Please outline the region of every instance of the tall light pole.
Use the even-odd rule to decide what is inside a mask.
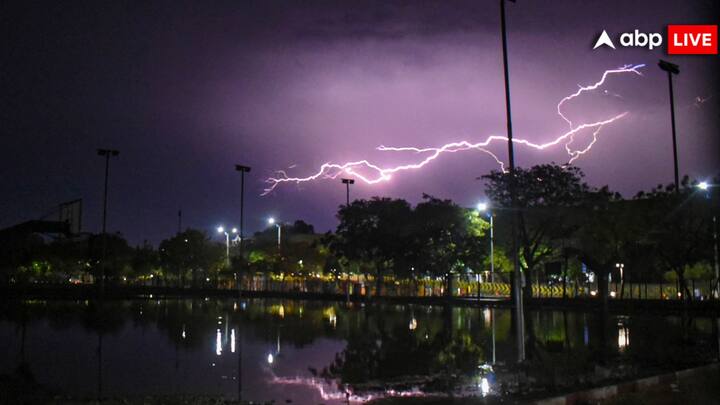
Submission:
[[[281,245],[281,224],[276,222],[275,218],[271,217],[268,220],[268,224],[277,227],[277,241],[278,251],[280,251]]]
[[[662,60],[660,60],[658,64],[661,70],[666,71],[668,76],[670,103],[671,116],[672,134],[673,147],[674,167],[674,176],[675,192],[679,193],[679,180],[678,157],[676,135],[675,115],[674,108],[674,98],[672,78],[673,74],[679,74],[679,66],[675,64]]]
[[[100,282],[100,288],[101,292],[104,291],[105,277],[106,247],[107,248],[106,228],[107,210],[108,184],[109,174],[109,164],[111,156],[116,157],[119,155],[119,151],[111,149],[97,149],[97,155],[105,157],[105,165],[104,188],[103,208],[102,227],[102,256]]]
[[[491,282],[494,282],[494,225],[493,214],[488,210],[489,204],[483,202],[476,205],[479,212],[487,213],[490,220],[490,266]]]
[[[248,166],[241,165],[236,163],[235,167],[236,171],[239,171],[241,175],[241,187],[240,210],[240,234],[239,247],[241,259],[244,256],[243,244],[244,240],[244,179],[245,173],[249,173],[252,169]],[[238,294],[241,295],[241,285],[242,273],[236,275],[236,283],[238,290]]]
[[[217,232],[225,235],[226,245],[226,263],[229,267],[230,263],[230,254],[229,250],[230,244],[230,234],[229,234],[222,225],[217,228]],[[237,228],[232,228],[231,231],[233,234],[237,234],[238,232]]]
[[[711,204],[711,208],[713,211],[713,232],[714,254],[715,285],[714,294],[716,299],[720,299],[720,268],[719,259],[718,236],[717,216],[714,208]],[[704,181],[698,184],[699,189],[707,192],[707,197],[711,199],[712,197],[710,191],[711,185],[708,182]],[[715,187],[715,185],[711,186]]]
[[[342,181],[342,183],[346,185],[346,206],[349,206],[350,200],[349,189],[351,184],[354,184],[355,181],[352,179],[347,179],[343,178]]]
[[[513,290],[515,297],[516,324],[517,336],[518,362],[522,362],[525,358],[524,335],[524,320],[522,290],[522,276],[519,265],[517,250],[517,217],[518,213],[514,211],[516,203],[515,186],[515,168],[512,125],[508,62],[505,5],[505,0],[500,0],[502,45],[505,91],[507,136],[509,165],[509,169],[510,183],[509,184],[511,203],[510,207],[512,212],[511,237],[512,242],[511,249],[514,279]],[[514,2],[516,0],[508,0]]]

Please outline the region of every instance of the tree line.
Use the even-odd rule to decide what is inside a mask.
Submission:
[[[147,243],[132,248],[120,235],[107,235],[105,272],[110,283],[143,283],[179,286],[218,286],[252,275],[268,275],[276,278],[295,277],[337,279],[344,274],[362,275],[374,281],[374,294],[382,294],[389,280],[417,281],[428,278],[444,281],[446,291],[451,291],[453,280],[489,272],[490,214],[494,224],[494,267],[498,279],[512,283],[511,236],[512,221],[516,223],[518,262],[525,280],[523,293],[530,297],[532,282],[541,278],[576,284],[591,273],[597,277],[598,294],[608,296],[608,277],[619,278],[618,265],[623,264],[623,280],[638,282],[676,282],[682,298],[693,299],[688,280],[714,280],[713,217],[718,215],[717,188],[702,189],[685,177],[678,189],[661,185],[627,200],[607,187],[595,188],[588,185],[581,170],[575,167],[546,164],[516,170],[514,179],[504,171],[494,171],[481,177],[490,208],[485,212],[460,206],[452,201],[426,195],[414,206],[404,200],[378,197],[356,200],[340,207],[337,213],[338,225],[336,231],[317,235],[312,226],[300,220],[282,226],[282,240],[278,246],[275,226],[256,233],[242,243],[233,242],[229,261],[225,256],[225,244],[200,230],[188,229],[162,241],[157,248]],[[0,262],[0,280],[5,283],[44,282],[64,282],[98,274],[101,258],[101,235],[47,242],[37,235],[30,235],[25,239],[3,244]],[[511,200],[510,186],[515,186],[515,202]]]

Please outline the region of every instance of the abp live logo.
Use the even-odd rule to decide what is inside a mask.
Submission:
[[[718,54],[718,38],[717,25],[668,25],[667,29],[668,45],[668,54]]]
[[[667,54],[718,54],[718,29],[717,25],[667,25]],[[632,32],[624,32],[619,35],[619,45],[623,47],[646,48],[650,50],[662,45],[663,41],[662,34],[653,32],[646,33],[636,29]],[[603,30],[592,49],[597,49],[603,46],[616,49],[616,47],[607,31]]]

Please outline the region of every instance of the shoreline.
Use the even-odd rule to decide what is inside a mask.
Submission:
[[[436,296],[424,297],[402,296],[384,296],[374,297],[355,295],[347,296],[343,294],[290,291],[243,291],[239,296],[237,290],[222,289],[135,286],[107,287],[103,299],[188,298],[204,298],[209,297],[254,299],[258,298],[319,301],[429,305],[450,305],[455,306],[513,308],[513,303],[510,297],[450,297]],[[608,299],[608,311],[616,313],[640,311],[654,313],[671,313],[688,311],[720,316],[720,300],[689,301],[646,299]],[[101,298],[94,285],[81,286],[33,285],[28,287],[0,289],[0,299],[94,299]],[[526,307],[530,309],[575,310],[602,310],[602,301],[598,298],[533,298],[525,301]]]

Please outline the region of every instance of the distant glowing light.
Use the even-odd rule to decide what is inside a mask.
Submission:
[[[507,136],[490,135],[483,141],[475,143],[466,140],[448,143],[439,147],[389,147],[382,145],[376,149],[380,151],[397,152],[407,152],[425,156],[412,163],[388,167],[381,167],[367,160],[360,160],[343,163],[326,162],[313,174],[303,177],[291,177],[284,171],[277,171],[279,176],[266,179],[268,186],[261,195],[266,195],[271,192],[279,185],[283,183],[293,183],[297,184],[322,179],[335,179],[344,174],[352,175],[357,179],[370,185],[389,181],[395,173],[410,170],[417,170],[432,162],[444,153],[452,153],[469,150],[476,150],[487,154],[494,159],[502,171],[505,171],[504,162],[497,157],[493,152],[487,149],[493,142],[508,142]],[[614,122],[625,117],[629,112],[624,112],[603,120],[575,125],[563,112],[562,108],[565,103],[579,96],[584,92],[592,91],[603,85],[608,76],[615,74],[624,74],[631,73],[643,76],[639,69],[644,68],[644,64],[626,65],[616,69],[606,70],[599,81],[591,85],[579,87],[577,91],[561,99],[556,108],[558,116],[568,124],[569,128],[566,132],[549,141],[542,143],[536,143],[520,138],[514,138],[512,142],[538,150],[544,150],[562,143],[569,157],[568,165],[588,152],[597,141],[600,130],[606,125]],[[585,130],[592,130],[590,142],[583,149],[575,149],[572,145],[577,134]]]
[[[276,221],[274,217],[270,217],[268,220],[268,224],[273,225],[274,225]]]
[[[225,231],[224,228],[225,227],[220,226],[218,227],[217,228],[217,232],[219,233],[223,233]]]
[[[699,183],[698,186],[701,190],[708,190],[709,186],[709,183],[705,181],[703,181]]]
[[[233,233],[237,233],[238,232],[237,228],[232,228],[231,232]]]
[[[270,352],[267,356],[267,363],[269,364],[273,364],[274,360],[273,354],[271,353]]]
[[[417,326],[417,320],[413,317],[409,323],[409,330],[413,331],[416,330]]]
[[[235,353],[236,347],[235,329],[231,329],[231,353]]]
[[[481,212],[485,212],[488,208],[488,204],[484,202],[482,202],[477,204],[477,210]]]

